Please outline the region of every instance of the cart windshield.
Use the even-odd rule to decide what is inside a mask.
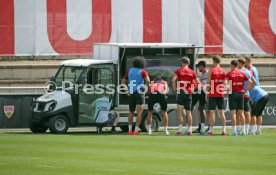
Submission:
[[[70,67],[62,66],[59,70],[55,77],[55,80],[57,87],[61,87],[63,81],[67,81],[72,83],[74,84],[78,83],[79,80],[83,78],[81,77],[85,74],[82,73],[86,71],[85,70],[83,67]]]

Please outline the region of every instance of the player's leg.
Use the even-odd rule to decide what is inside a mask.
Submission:
[[[128,134],[131,135],[132,133],[132,127],[134,112],[130,111],[129,111],[128,124]]]
[[[246,135],[245,119],[244,112],[244,102],[243,93],[237,93],[237,114],[239,117],[240,123],[241,125],[240,132],[241,130],[240,134],[242,135]]]
[[[255,134],[257,135],[261,135],[261,131],[262,121],[263,123],[262,115],[258,116],[257,115],[256,120],[257,128]]]
[[[132,135],[132,126],[134,113],[136,106],[136,104],[135,99],[133,94],[131,94],[129,100],[130,98],[129,105],[129,110],[128,125],[128,134],[131,135]]]
[[[245,120],[244,111],[242,110],[238,110],[237,113],[238,117],[239,115],[241,127],[240,134],[242,135],[246,135],[245,124]]]
[[[148,107],[147,122],[147,130],[150,136],[152,133],[151,127],[152,121],[152,114],[154,103],[154,96],[151,94],[150,93],[148,100]]]
[[[244,112],[245,120],[246,130],[245,128],[247,135],[249,131],[249,129],[251,119],[251,115],[250,111],[251,111],[249,102],[249,98],[244,98]]]
[[[256,106],[257,110],[256,116],[257,118],[256,117],[257,122],[256,120],[257,126],[256,133],[254,134],[259,135],[261,134],[262,118],[262,116],[263,110],[264,110],[266,105],[268,102],[268,95],[266,95],[266,96],[262,98],[258,101]]]
[[[206,117],[205,106],[199,106],[198,109],[200,116],[200,133],[204,133],[205,131],[205,119]]]
[[[237,129],[237,133],[240,134],[241,130],[241,117],[238,112],[238,110],[236,110],[236,121]]]
[[[200,97],[198,111],[199,109],[200,119],[200,133],[203,134],[205,133],[205,123],[206,113],[205,109],[206,103],[206,98],[205,98],[206,96],[204,92],[205,91],[200,92],[202,93]]]
[[[217,98],[210,97],[208,100],[208,114],[209,130],[207,131],[207,135],[211,135],[209,136],[213,135],[213,128],[215,121],[215,111],[217,102]]]
[[[251,115],[249,111],[244,111],[245,121],[245,129],[247,134],[248,134],[251,120]]]
[[[179,126],[178,130],[177,135],[183,135],[183,113],[185,101],[184,91],[181,90],[179,94],[177,94],[177,110],[178,120]]]
[[[163,118],[164,130],[165,134],[168,135],[169,135],[168,126],[168,115],[167,111],[162,111]]]
[[[192,105],[192,96],[189,94],[185,94],[184,108],[186,113],[187,123],[188,124],[187,129],[185,133],[187,135],[191,136],[192,134],[192,113],[191,109]]]
[[[183,105],[179,105],[178,103],[177,108],[178,120],[179,126],[178,130],[177,135],[182,135],[183,133],[182,134],[183,130],[183,114],[184,106]]]
[[[238,135],[237,131],[236,122],[236,110],[231,110],[230,112],[231,118],[232,132],[231,136],[232,135]]]
[[[222,97],[223,98],[218,98],[217,101],[217,107],[221,120],[222,131],[222,135],[225,136],[226,134],[226,118],[224,108],[224,98]]]
[[[256,129],[255,130],[256,121],[256,117],[255,114],[254,116],[252,112],[250,127],[249,130],[249,135],[255,135]]]
[[[191,109],[193,112],[194,108],[195,107],[199,100],[200,94],[196,93],[194,94],[192,94],[192,107]],[[198,128],[193,131],[193,133],[199,133],[201,129],[200,114],[198,110],[198,119],[199,123]]]
[[[233,93],[229,95],[229,104],[231,119],[232,131],[231,135],[235,136],[238,135],[237,130],[237,125],[236,127],[237,121],[236,122],[237,111],[236,113],[237,108],[237,104],[238,102],[235,95],[237,95],[234,92]]]
[[[134,134],[135,135],[139,135],[139,129],[142,117],[143,108],[144,98],[143,100],[144,96],[141,94],[136,94],[136,110],[137,114],[136,123]]]
[[[138,135],[139,133],[139,129],[141,121],[143,109],[143,105],[136,105],[137,116],[136,120],[136,124],[135,128],[134,135]]]
[[[152,112],[153,111],[149,110],[147,116],[147,130],[149,135],[153,134],[152,133],[151,127],[152,121]]]
[[[191,136],[192,134],[192,115],[191,110],[185,110],[187,119],[187,125],[188,123],[187,129],[185,133],[187,135]]]
[[[164,131],[166,135],[169,135],[168,126],[168,120],[167,105],[167,101],[165,95],[162,95],[160,98],[160,104],[162,112],[163,120],[164,127]]]

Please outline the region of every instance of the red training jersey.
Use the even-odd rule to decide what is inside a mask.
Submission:
[[[177,76],[178,82],[178,87],[176,88],[181,89],[183,89],[185,93],[187,93],[192,94],[192,90],[194,89],[191,88],[193,80],[197,78],[197,76],[195,72],[191,69],[190,68],[186,68],[182,67],[175,71],[175,75]]]
[[[224,81],[226,80],[226,76],[227,74],[225,70],[219,66],[217,66],[211,69],[211,80],[209,92],[208,96],[211,97],[224,97]]]
[[[166,94],[167,92],[166,93],[167,89],[167,82],[163,80],[158,81],[158,80],[156,81],[151,81],[150,92],[152,94],[158,93],[161,94]]]
[[[241,92],[243,91],[244,83],[244,82],[249,80],[249,79],[244,72],[242,72],[238,70],[232,70],[234,71],[230,71],[227,75],[227,77],[229,81],[230,87],[229,87],[232,92]]]

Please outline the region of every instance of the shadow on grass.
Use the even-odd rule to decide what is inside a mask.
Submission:
[[[23,132],[12,131],[8,131],[6,132],[1,132],[1,134],[13,134],[17,135],[15,134],[22,135],[59,135],[76,136],[85,136],[89,135],[98,136],[103,136],[120,135],[127,135],[127,133],[123,132],[120,131],[116,133],[112,133],[109,131],[104,131],[100,133],[98,133],[95,131],[70,131],[66,133],[62,134],[54,134],[48,131],[45,133],[34,133],[25,131]]]

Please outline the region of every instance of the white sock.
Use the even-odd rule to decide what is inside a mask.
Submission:
[[[237,132],[237,126],[235,125],[236,126],[232,126],[232,128],[233,132]]]
[[[245,133],[246,133],[246,125],[242,125],[242,132]]]
[[[250,126],[249,124],[246,124],[246,131],[248,134]]]
[[[147,125],[147,129],[148,131],[151,130],[151,125]]]
[[[261,125],[257,125],[257,132],[261,132]]]
[[[239,131],[240,133],[241,129],[241,125],[238,125],[237,127],[237,131]]]
[[[204,131],[205,125],[205,123],[201,123],[201,131]]]
[[[128,125],[129,131],[132,131],[132,125]]]
[[[250,130],[249,128],[250,131],[248,132],[253,133],[255,132],[254,127],[254,125],[250,125]]]
[[[222,126],[222,132],[226,132],[226,127],[224,126]]]
[[[135,131],[139,131],[139,127],[137,126],[135,126]]]
[[[165,126],[164,129],[166,132],[168,130],[168,126]]]
[[[178,132],[182,132],[183,130],[183,125],[181,123],[179,126]]]
[[[208,131],[211,132],[213,132],[213,127],[210,126]]]
[[[191,126],[187,126],[187,132],[191,132],[192,131],[192,127]]]

